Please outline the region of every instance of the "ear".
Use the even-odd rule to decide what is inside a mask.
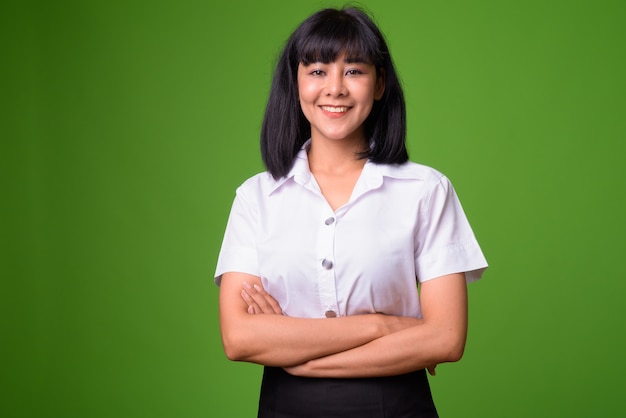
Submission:
[[[384,93],[385,89],[385,69],[381,67],[378,71],[375,89],[374,99],[379,101],[382,97]]]

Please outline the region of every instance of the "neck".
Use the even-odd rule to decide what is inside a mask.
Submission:
[[[349,141],[339,141],[317,140],[313,137],[311,143],[308,153],[309,166],[312,173],[325,172],[331,174],[341,174],[355,170],[361,170],[366,161],[358,155],[368,149],[364,139]]]

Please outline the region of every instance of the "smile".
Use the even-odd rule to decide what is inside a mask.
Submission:
[[[321,108],[325,111],[333,113],[342,113],[347,112],[348,108],[349,107],[342,106],[338,107],[328,106],[321,106]]]

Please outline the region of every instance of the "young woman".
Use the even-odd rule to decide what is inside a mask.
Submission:
[[[237,190],[214,277],[220,288],[220,321],[224,348],[228,359],[265,365],[259,408],[259,417],[437,417],[425,372],[440,363],[458,361],[463,355],[467,331],[467,283],[479,279],[487,265],[450,181],[437,170],[408,161],[405,139],[406,126],[404,96],[382,33],[365,13],[355,8],[321,10],[304,21],[289,38],[275,71],[261,134],[261,150],[267,171],[249,179]]]

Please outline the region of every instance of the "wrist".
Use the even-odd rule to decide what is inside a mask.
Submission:
[[[376,314],[379,320],[380,328],[377,338],[383,337],[388,335],[398,330],[400,322],[399,318],[395,316],[391,315],[380,314]]]
[[[380,314],[376,314],[379,318],[381,322],[381,334],[377,337],[382,337],[423,323],[423,320],[421,319],[410,317]]]

